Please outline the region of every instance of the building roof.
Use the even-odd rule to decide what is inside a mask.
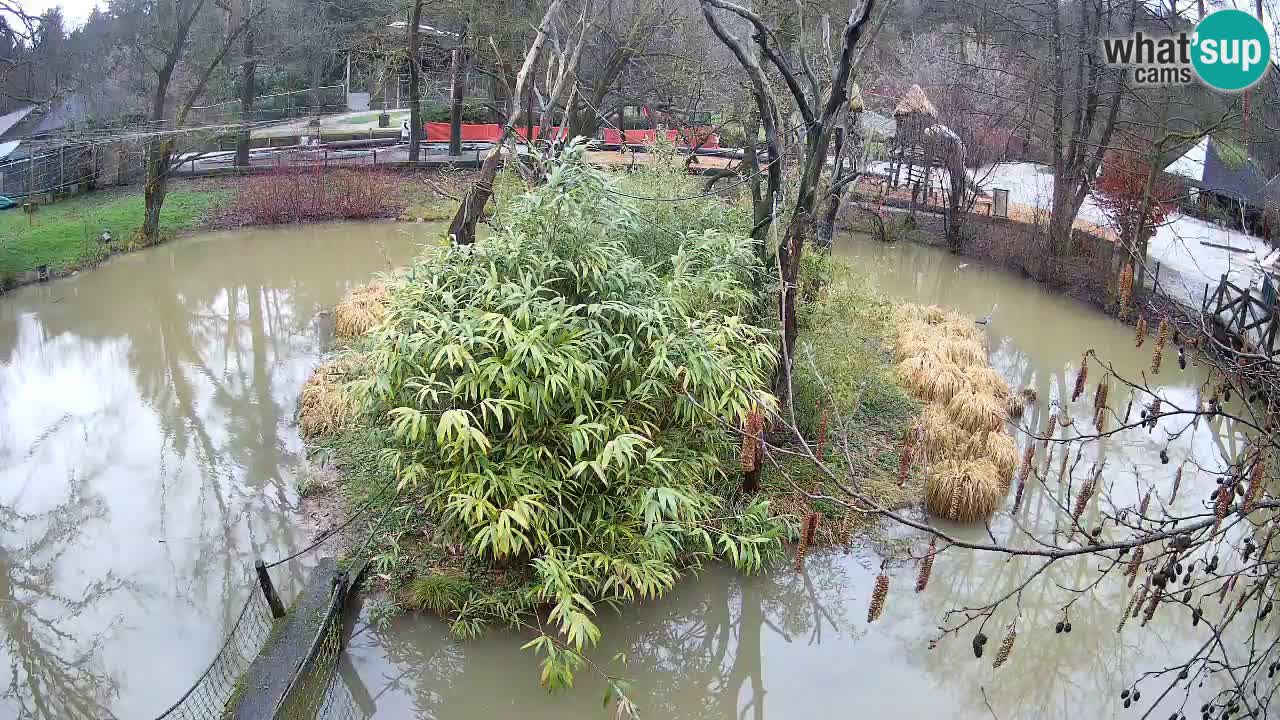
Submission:
[[[21,144],[21,140],[12,140],[14,141],[0,142],[0,160],[4,160],[16,150]]]
[[[0,116],[0,137],[2,137],[10,130],[30,114],[37,107],[34,105],[29,105]]]
[[[1205,137],[1164,168],[1164,172],[1198,182],[1203,180],[1205,161],[1209,142],[1209,138]]]
[[[1218,147],[1218,143],[1209,141],[1204,163],[1204,170],[1201,180],[1202,190],[1228,196],[1261,208],[1264,203],[1264,188],[1267,182],[1252,159],[1246,157],[1234,167],[1223,158],[1224,151]]]
[[[894,112],[894,116],[904,116],[919,113],[923,113],[936,118],[938,113],[935,107],[927,97],[921,87],[917,84],[913,84],[906,92]]]

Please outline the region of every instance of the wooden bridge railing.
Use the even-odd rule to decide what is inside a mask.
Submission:
[[[1280,307],[1273,300],[1269,303],[1251,292],[1232,283],[1223,274],[1216,290],[1210,294],[1207,285],[1203,309],[1226,331],[1252,351],[1264,353],[1273,358],[1278,353],[1275,346],[1280,327]]]

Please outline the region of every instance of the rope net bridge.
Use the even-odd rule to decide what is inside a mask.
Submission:
[[[368,703],[358,703],[345,674],[338,671],[344,645],[344,612],[366,569],[370,544],[382,521],[375,522],[363,544],[341,565],[332,557],[321,557],[287,612],[276,590],[269,571],[313,551],[361,517],[390,486],[390,482],[341,525],[328,531],[309,547],[269,564],[259,560],[242,587],[245,599],[220,648],[203,673],[157,720],[363,720],[372,714]]]

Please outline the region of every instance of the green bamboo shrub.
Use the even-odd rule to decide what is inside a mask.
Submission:
[[[719,558],[753,572],[779,551],[785,529],[760,501],[745,505],[728,500],[736,481],[733,426],[741,426],[753,406],[773,410],[776,403],[765,391],[775,360],[771,334],[742,318],[757,301],[749,282],[759,270],[749,238],[709,222],[680,229],[680,240],[662,263],[638,256],[631,249],[641,208],[616,193],[616,179],[583,163],[581,146],[571,146],[542,186],[507,203],[494,236],[482,243],[425,254],[403,275],[390,281],[387,318],[368,338],[367,374],[353,386],[374,422],[386,428],[391,445],[383,454],[404,487],[418,492],[446,542],[464,544],[471,557],[530,578],[524,593],[507,601],[481,597],[461,604],[454,628],[467,635],[492,618],[518,622],[518,611],[542,605],[558,634],[541,636],[529,645],[544,654],[543,682],[554,689],[569,684],[582,650],[598,641],[596,606],[658,596],[698,562]],[[435,603],[436,588],[423,586],[423,596]]]
[[[676,153],[674,147],[663,136],[650,152],[653,162],[638,165],[618,181],[618,192],[635,197],[662,198],[662,201],[640,201],[611,203],[614,212],[634,213],[619,229],[619,235],[629,253],[661,273],[669,272],[671,260],[682,243],[682,235],[687,229],[714,228],[742,236],[748,235],[752,225],[749,208],[720,201],[704,192],[703,185],[684,170],[687,158]],[[726,180],[718,190],[731,183]]]

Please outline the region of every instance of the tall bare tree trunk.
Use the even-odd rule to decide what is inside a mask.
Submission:
[[[479,176],[464,198],[450,226],[450,237],[456,244],[471,244],[475,242],[476,226],[493,192],[493,185],[501,159],[502,144],[520,120],[521,110],[519,104],[513,104],[512,111],[509,115],[497,145],[492,149],[482,165]],[[531,71],[551,29],[552,22],[564,0],[552,0],[539,24],[537,34],[527,53],[513,89],[513,98],[522,97]]]
[[[462,149],[462,128],[465,85],[465,66],[466,60],[465,49],[461,47],[454,47],[451,53],[451,77],[450,131],[449,154],[456,156],[461,155]]]
[[[418,162],[422,137],[420,74],[419,61],[419,29],[421,18],[422,0],[415,0],[410,15],[408,30],[409,73],[410,133],[409,162]]]
[[[244,35],[240,104],[240,120],[242,125],[238,134],[234,164],[238,167],[248,167],[250,163],[249,157],[251,145],[251,125],[254,119],[254,104],[256,93],[256,62],[254,44],[254,34],[250,19],[252,15],[252,0],[244,0],[246,24]]]

